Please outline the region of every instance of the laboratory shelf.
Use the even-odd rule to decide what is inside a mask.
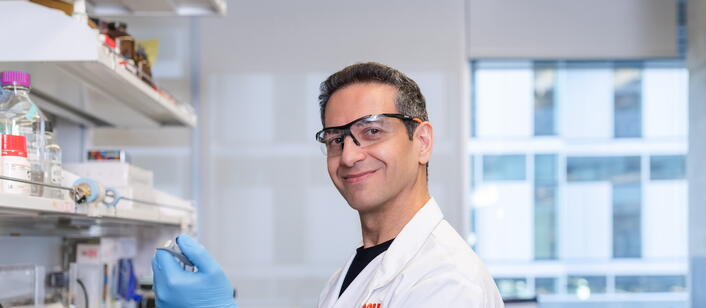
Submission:
[[[86,6],[89,14],[99,16],[224,16],[227,12],[227,5],[226,0],[124,0],[90,0],[90,4]]]
[[[59,11],[25,1],[0,1],[0,20],[22,31],[5,42],[0,50],[0,70],[16,69],[29,72],[32,76],[32,92],[41,108],[68,118],[72,118],[98,126],[107,126],[141,128],[157,127],[169,125],[195,127],[197,121],[195,113],[188,104],[180,103],[166,94],[142,81],[134,72],[135,68],[100,41],[98,32],[82,22]]]
[[[94,226],[103,226],[115,228],[123,228],[137,225],[148,226],[171,226],[187,232],[192,229],[195,222],[195,212],[193,207],[187,206],[160,205],[151,203],[129,202],[120,202],[114,207],[107,207],[102,204],[81,204],[77,205],[71,200],[63,200],[14,194],[0,193],[0,235],[15,234],[54,234],[61,231],[59,226],[71,226],[63,229],[78,231]]]

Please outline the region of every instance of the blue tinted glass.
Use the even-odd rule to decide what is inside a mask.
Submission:
[[[667,275],[663,276],[615,276],[615,287],[617,293],[639,293],[662,292],[685,292],[686,290],[685,276],[681,275]]]
[[[535,186],[534,228],[534,258],[538,260],[557,259],[557,239],[556,194],[556,186]]]
[[[638,182],[629,184],[613,184],[613,256],[616,258],[639,258],[641,254],[641,186]]]
[[[540,260],[553,259],[557,259],[557,227],[556,218],[557,196],[557,156],[544,154],[542,155],[535,155],[534,159],[535,163],[534,171],[535,175],[534,196],[534,258]]]
[[[523,181],[526,177],[526,170],[525,155],[483,155],[483,181]]]
[[[641,161],[639,156],[629,156],[625,157],[567,157],[567,180],[570,182],[593,181],[633,182],[639,181],[641,169]]]
[[[556,62],[535,62],[534,67],[534,136],[540,136],[555,135],[555,93],[557,69],[556,68]]]
[[[535,155],[535,165],[534,169],[535,177],[535,182],[543,184],[555,184],[557,181],[557,169],[557,155],[545,154],[541,154],[539,155]]]
[[[642,73],[640,68],[616,68],[614,72],[614,136],[617,138],[625,138],[640,137],[642,133]]]
[[[587,288],[590,292],[590,294],[602,293],[606,293],[606,288],[607,282],[605,276],[567,276],[567,293],[572,294],[582,294]]]
[[[555,294],[557,290],[556,286],[557,284],[557,280],[556,278],[546,277],[537,277],[539,278],[535,278],[535,294],[539,295],[544,294]]]
[[[650,180],[671,180],[684,179],[686,175],[686,160],[684,155],[670,155],[666,156],[652,156],[650,160]]]

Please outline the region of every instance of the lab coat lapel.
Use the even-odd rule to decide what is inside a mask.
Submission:
[[[372,290],[385,285],[394,279],[402,270],[405,266],[418,252],[426,240],[431,234],[436,227],[443,219],[443,215],[439,207],[434,198],[431,198],[415,215],[405,226],[389,247],[375,276],[371,284]]]
[[[366,289],[352,294],[344,294],[339,299],[339,294],[343,281],[356,253],[351,256],[345,267],[332,276],[320,300],[319,307],[350,308],[356,308],[360,301],[368,300],[374,290],[386,285],[396,278],[409,261],[417,254],[426,240],[437,226],[443,219],[443,215],[434,199],[431,199],[421,208],[402,230],[392,243],[388,250],[380,256],[382,259],[378,265],[368,283],[361,281],[362,285],[355,285]]]

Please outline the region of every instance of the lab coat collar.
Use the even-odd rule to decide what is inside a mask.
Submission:
[[[372,284],[373,288],[376,288],[386,284],[395,278],[407,264],[417,253],[436,227],[443,219],[443,215],[438,205],[432,196],[427,202],[403,228],[384,255],[382,262]]]

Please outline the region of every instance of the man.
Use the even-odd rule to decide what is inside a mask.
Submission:
[[[498,291],[484,265],[459,235],[444,219],[439,207],[428,191],[428,165],[434,142],[432,126],[429,122],[424,98],[415,82],[397,70],[377,63],[361,63],[347,67],[331,76],[321,84],[320,104],[323,129],[315,135],[326,153],[329,176],[336,187],[352,208],[358,211],[362,230],[362,244],[343,269],[333,275],[321,293],[318,307],[364,308],[463,307],[504,307]],[[182,272],[170,255],[158,251],[153,264],[158,307],[220,307],[235,306],[229,292],[231,287],[221,270],[202,247],[189,238],[182,235],[178,240],[183,252],[199,269],[198,273]],[[199,299],[184,299],[184,292]]]

